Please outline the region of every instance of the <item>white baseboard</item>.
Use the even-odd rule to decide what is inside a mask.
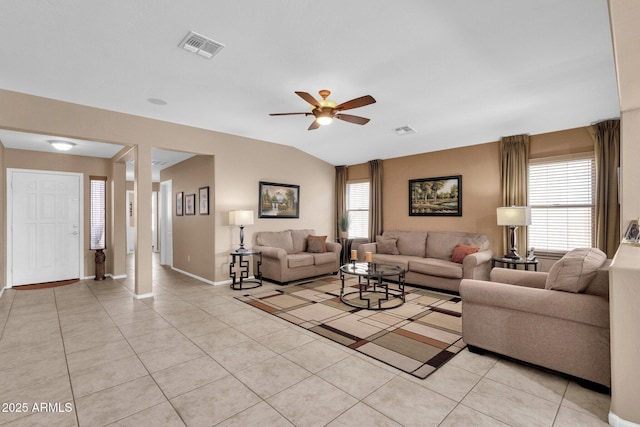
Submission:
[[[117,275],[107,274],[107,276],[112,278],[113,279],[126,279],[128,276],[126,274],[122,275]]]
[[[4,292],[4,289],[6,288],[0,288],[0,298],[1,298]]]
[[[154,293],[153,292],[149,292],[151,293],[141,294],[142,295],[133,294],[133,298],[136,299],[144,299],[154,297]]]
[[[208,284],[213,285],[217,284],[216,283],[211,281],[195,275],[191,273],[178,269],[174,267],[171,267],[172,269],[180,273],[196,279]]]
[[[609,412],[608,417],[608,421],[610,426],[617,427],[640,427],[640,424],[625,420],[621,418],[612,412]]]

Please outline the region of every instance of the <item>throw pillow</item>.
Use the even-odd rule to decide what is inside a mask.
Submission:
[[[588,286],[590,282],[596,274],[598,269],[603,265],[606,260],[606,254],[597,248],[578,248],[568,252],[550,268],[545,285],[546,289],[558,290],[576,293],[583,292]]]
[[[327,236],[317,236],[309,235],[307,239],[307,252],[312,253],[322,253],[326,252],[326,242]]]
[[[386,238],[380,235],[376,237],[376,253],[381,254],[399,255],[399,252],[397,248],[397,238]]]
[[[463,263],[464,258],[468,255],[474,253],[478,252],[480,248],[478,247],[470,246],[462,244],[458,244],[453,250],[452,255],[452,261],[458,263]]]

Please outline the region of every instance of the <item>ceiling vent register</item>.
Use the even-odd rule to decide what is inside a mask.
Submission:
[[[207,59],[211,59],[215,55],[221,51],[226,45],[191,31],[183,40],[180,44],[179,47],[191,52],[199,55]]]
[[[405,126],[399,127],[395,129],[394,130],[396,134],[401,136],[403,135],[412,134],[416,133],[416,130],[411,127],[407,125]]]

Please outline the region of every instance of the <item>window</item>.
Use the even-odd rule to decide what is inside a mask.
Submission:
[[[349,238],[368,238],[369,200],[369,181],[365,182],[361,182],[347,183],[347,212],[349,213],[350,223],[348,235]]]
[[[529,246],[542,251],[565,252],[575,248],[593,246],[594,212],[595,158],[591,155],[577,158],[531,160],[529,167],[529,204],[531,208],[532,223],[528,228]]]
[[[90,250],[105,249],[106,223],[106,177],[90,176]]]

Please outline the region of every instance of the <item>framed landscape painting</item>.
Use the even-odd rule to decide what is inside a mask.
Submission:
[[[409,180],[409,216],[462,216],[462,198],[461,175],[453,176],[417,179]]]
[[[300,198],[300,187],[297,185],[282,184],[266,182],[259,182],[259,218],[299,218]]]

